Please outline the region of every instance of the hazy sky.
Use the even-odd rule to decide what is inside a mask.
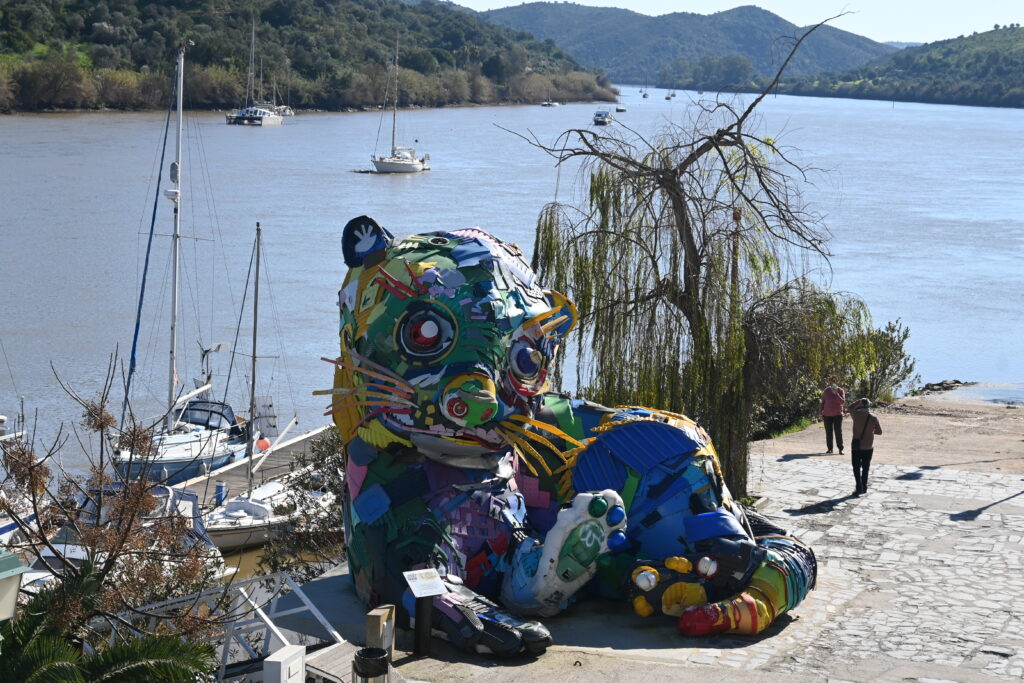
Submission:
[[[578,0],[577,4],[593,6],[619,7],[654,16],[675,12],[709,14],[739,6],[752,4],[772,12],[799,26],[810,25],[845,11],[851,13],[830,23],[834,26],[879,41],[929,42],[992,29],[994,24],[1024,23],[1024,4],[1019,0],[718,0]],[[454,0],[458,4],[478,10],[491,9],[521,4],[510,0]]]

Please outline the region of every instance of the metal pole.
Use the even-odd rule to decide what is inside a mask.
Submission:
[[[248,495],[251,495],[253,482],[253,449],[255,422],[255,407],[257,346],[258,312],[260,267],[261,235],[260,222],[256,223],[254,294],[253,306],[252,352],[251,363],[249,422],[247,432],[247,443],[246,447]]]
[[[172,273],[170,334],[168,393],[168,408],[165,420],[165,428],[168,432],[173,428],[175,420],[176,353],[178,298],[178,285],[180,265],[180,217],[183,116],[182,112],[183,102],[183,71],[185,46],[181,45],[177,61],[176,98],[177,117],[176,156],[171,168],[171,180],[175,187],[171,197],[174,204],[174,225],[172,241],[173,260]]]
[[[414,654],[418,655],[427,656],[431,655],[431,642],[433,603],[433,596],[417,597],[415,603],[415,627]]]
[[[394,61],[395,83],[395,98],[393,104],[392,142],[392,156],[395,156],[397,116],[397,102],[399,97],[398,70],[398,62],[399,40],[398,36],[396,34],[396,49]]]

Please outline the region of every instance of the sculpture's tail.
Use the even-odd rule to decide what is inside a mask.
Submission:
[[[782,614],[797,606],[815,585],[817,566],[813,551],[803,543],[791,537],[779,536],[768,536],[757,539],[757,543],[768,551],[764,560],[754,573],[747,588],[732,598],[707,605],[691,607],[683,611],[677,623],[677,629],[687,636],[701,636],[726,632],[756,635],[769,626]]]

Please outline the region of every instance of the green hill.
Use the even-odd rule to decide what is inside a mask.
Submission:
[[[718,60],[739,55],[750,62],[750,76],[761,77],[773,75],[788,52],[792,38],[803,33],[800,28],[770,12],[749,5],[709,15],[682,12],[653,17],[623,9],[591,7],[570,3],[536,2],[480,13],[484,18],[499,25],[530,32],[540,40],[551,39],[586,66],[600,68],[611,78],[619,82],[644,83],[669,87],[680,87],[680,81],[690,79],[703,58]],[[788,69],[788,74],[804,76],[850,69],[892,52],[895,48],[825,25],[805,42]],[[714,83],[697,84],[715,87]]]
[[[392,61],[397,35],[401,44],[402,103],[435,106],[465,102],[540,101],[548,97],[563,99],[612,99],[615,93],[551,42],[538,42],[531,35],[486,23],[471,12],[446,3],[385,0],[137,0],[5,0],[0,3],[0,110],[103,107],[148,108],[164,106],[176,46],[183,40],[189,40],[187,95],[194,107],[227,108],[243,103],[252,24],[255,18],[257,50],[265,91],[275,90],[294,107],[330,109],[375,106],[382,102],[387,65]]]
[[[1024,30],[1018,24],[996,30],[907,48],[883,59],[833,76],[787,82],[780,85],[780,91],[794,94],[989,106],[1024,107]]]

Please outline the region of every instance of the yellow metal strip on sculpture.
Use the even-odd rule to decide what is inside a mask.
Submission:
[[[537,460],[537,462],[543,469],[548,476],[552,475],[550,468],[542,456],[528,443],[522,438],[506,433],[505,435],[508,439],[512,440],[514,444],[524,450]],[[521,455],[526,456],[522,452]]]
[[[509,419],[524,423],[547,432],[569,443],[572,443],[580,447],[585,447],[584,443],[579,441],[555,426],[521,415],[511,415]]]
[[[503,421],[502,426],[513,430],[516,434],[523,435],[535,441],[551,451],[557,457],[564,463],[566,462],[566,454],[549,441],[540,435],[525,429],[517,425],[507,421]]]

